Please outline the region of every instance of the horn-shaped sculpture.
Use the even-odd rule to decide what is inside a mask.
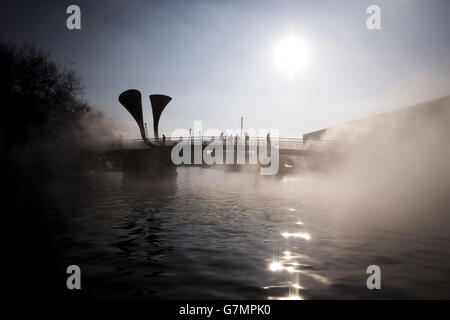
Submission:
[[[145,143],[150,146],[154,146],[154,144],[146,137],[146,133],[144,125],[143,116],[141,95],[140,91],[134,89],[130,89],[123,92],[119,95],[119,101],[130,113],[138,124],[140,130],[141,136]],[[167,104],[171,101],[171,97],[165,95],[155,94],[154,95],[150,95],[150,99],[154,121],[154,134],[155,138],[159,138],[158,128],[159,122],[160,117],[163,111]]]
[[[143,117],[142,107],[141,92],[135,89],[130,89],[123,92],[119,95],[119,101],[129,112],[133,117],[137,123],[139,127],[142,138],[147,145],[153,145],[147,138],[145,132]]]
[[[152,108],[153,118],[154,137],[158,139],[159,138],[159,134],[158,129],[160,117],[164,109],[168,103],[172,100],[171,97],[165,95],[157,94],[152,94],[154,95],[150,95],[150,100]]]

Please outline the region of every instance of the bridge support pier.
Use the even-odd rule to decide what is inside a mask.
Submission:
[[[123,155],[122,164],[122,169],[125,175],[143,179],[160,180],[166,179],[171,180],[176,178],[176,167],[171,160],[171,148],[163,146],[161,146],[148,149],[142,149],[130,150]]]

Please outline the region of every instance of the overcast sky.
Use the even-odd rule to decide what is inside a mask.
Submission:
[[[135,1],[20,1],[2,1],[0,38],[21,43],[30,42],[49,51],[57,62],[76,71],[86,85],[86,99],[102,110],[111,118],[133,127],[135,137],[139,134],[129,115],[118,102],[117,97],[124,89],[135,88],[142,92],[146,121],[151,122],[148,94],[159,93],[170,95],[173,99],[161,118],[160,133],[167,133],[176,128],[191,128],[195,120],[202,120],[205,128],[239,128],[241,114],[246,128],[278,128],[284,134],[297,135],[363,116],[444,96],[450,95],[450,0],[394,1],[343,1]],[[291,76],[276,66],[274,55],[278,43],[291,33],[307,47],[307,59],[304,66]],[[66,28],[66,7],[75,3],[81,7],[81,30],[71,31]],[[381,30],[368,30],[366,26],[367,8],[371,3],[381,7]],[[67,61],[78,61],[73,66]]]

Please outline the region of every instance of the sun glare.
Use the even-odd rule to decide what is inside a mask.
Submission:
[[[275,55],[276,64],[278,68],[287,73],[291,76],[305,66],[306,66],[308,58],[307,49],[305,42],[291,34],[291,35],[281,40],[278,44],[276,48]]]

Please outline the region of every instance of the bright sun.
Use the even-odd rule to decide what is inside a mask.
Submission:
[[[308,59],[307,50],[306,44],[302,40],[298,38],[293,35],[290,35],[279,42],[276,48],[275,55],[276,65],[283,71],[287,73],[291,76],[302,68],[306,65]]]

